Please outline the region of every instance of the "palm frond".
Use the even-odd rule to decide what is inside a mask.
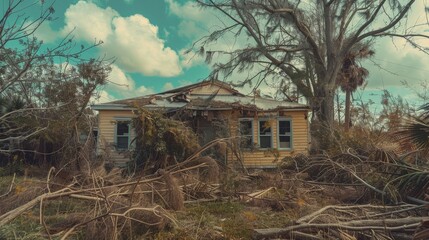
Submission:
[[[415,172],[401,176],[396,184],[397,186],[398,191],[404,196],[408,196],[418,198],[423,198],[428,189],[429,185],[429,173],[427,172],[421,171],[423,172]]]
[[[412,142],[417,148],[422,149],[428,149],[429,151],[429,125],[428,121],[422,118],[413,118],[413,119],[403,126],[395,134],[398,138],[400,142],[407,143]]]
[[[421,118],[425,120],[429,120],[429,103],[427,103],[423,105],[418,109],[423,111],[421,115]]]

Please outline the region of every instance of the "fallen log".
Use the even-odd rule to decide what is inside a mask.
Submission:
[[[82,190],[80,191],[67,191],[69,189],[63,189],[62,191],[51,193],[46,193],[39,196],[23,205],[4,214],[0,216],[0,227],[8,223],[20,215],[24,212],[30,209],[39,204],[40,204],[40,201],[50,199],[57,198],[83,192]]]
[[[375,220],[371,219],[367,220],[357,220],[345,222],[327,223],[318,223],[314,224],[308,223],[302,223],[297,225],[293,225],[285,228],[276,228],[258,229],[254,229],[254,234],[253,235],[254,239],[264,239],[285,236],[292,234],[295,231],[307,229],[339,229],[353,231],[378,230],[383,230],[387,231],[392,230],[398,231],[397,230],[413,229],[419,226],[423,222],[429,220],[429,217],[404,217],[406,218],[386,219],[379,219]]]

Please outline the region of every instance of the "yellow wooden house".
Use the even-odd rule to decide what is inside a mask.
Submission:
[[[124,165],[130,158],[134,133],[130,123],[136,112],[136,102],[145,109],[162,110],[169,116],[180,111],[187,110],[190,115],[192,127],[199,137],[202,145],[220,136],[215,131],[220,127],[224,128],[228,137],[235,139],[239,150],[239,154],[226,153],[221,161],[232,163],[239,157],[245,166],[251,168],[267,168],[277,166],[277,161],[285,157],[300,153],[307,153],[309,146],[308,112],[310,107],[299,103],[275,100],[258,96],[246,96],[225,83],[217,80],[208,80],[156,94],[93,105],[92,109],[98,111],[98,126],[97,153],[104,155],[118,165]]]

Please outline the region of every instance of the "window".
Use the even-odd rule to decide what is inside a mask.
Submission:
[[[259,120],[259,144],[260,148],[272,148],[272,132],[270,122],[267,120]]]
[[[128,121],[118,121],[116,125],[116,148],[119,150],[126,150],[129,148],[130,130],[130,122]]]
[[[253,123],[252,119],[240,119],[239,124],[240,145],[241,148],[246,148],[248,149],[253,147]]]
[[[291,147],[291,122],[290,120],[280,119],[278,122],[278,148],[281,149],[290,149]]]

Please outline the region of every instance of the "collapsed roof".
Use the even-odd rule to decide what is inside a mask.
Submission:
[[[148,95],[139,97],[92,105],[92,109],[97,110],[130,110],[142,107],[149,109],[163,109],[169,111],[173,111],[181,109],[202,110],[222,110],[243,109],[259,111],[294,110],[307,110],[310,108],[306,105],[293,102],[282,101],[256,96],[246,96],[234,89],[229,84],[216,80],[210,80],[178,88],[161,93]],[[193,94],[191,90],[209,84],[228,90],[229,94],[220,94],[219,91],[208,94]]]

